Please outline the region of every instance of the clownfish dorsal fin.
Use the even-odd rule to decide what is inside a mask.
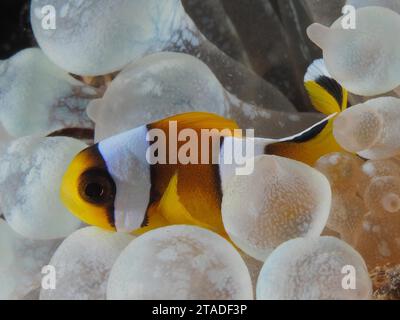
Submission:
[[[323,59],[317,59],[309,67],[305,75],[304,84],[313,105],[316,110],[326,115],[342,112],[348,107],[348,91],[337,82],[329,73]]]
[[[176,172],[169,182],[168,186],[163,195],[158,205],[158,209],[160,213],[165,219],[170,224],[182,224],[195,225],[209,229],[211,227],[199,221],[192,216],[181,202],[178,193],[178,172]]]
[[[176,121],[180,129],[184,129],[188,128],[193,129],[216,129],[221,130],[228,129],[230,130],[239,129],[238,125],[235,121],[228,119],[216,114],[204,112],[189,112],[175,115],[155,122],[149,125],[152,128],[164,129],[168,129],[169,123],[173,121]]]

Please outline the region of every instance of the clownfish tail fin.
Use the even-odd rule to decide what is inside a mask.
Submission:
[[[304,84],[313,105],[316,110],[326,115],[342,112],[348,107],[348,91],[337,82],[329,73],[323,59],[317,59],[309,67],[304,78]]]

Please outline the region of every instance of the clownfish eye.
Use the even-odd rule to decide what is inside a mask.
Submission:
[[[97,205],[101,205],[112,204],[114,200],[116,192],[115,184],[113,180],[106,170],[98,169],[92,169],[83,173],[80,178],[79,187],[79,193],[82,198],[87,202]]]
[[[105,193],[103,185],[100,184],[96,182],[91,182],[85,186],[85,188],[84,192],[87,197],[91,199],[101,199]]]

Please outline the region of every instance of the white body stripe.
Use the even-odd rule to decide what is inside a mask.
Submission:
[[[115,225],[118,232],[131,232],[141,227],[144,219],[149,202],[151,184],[150,167],[146,159],[146,152],[148,148],[148,143],[146,140],[147,130],[146,126],[140,127],[107,139],[99,143],[99,150],[107,166],[108,170],[116,185],[117,192],[114,204],[114,211]]]

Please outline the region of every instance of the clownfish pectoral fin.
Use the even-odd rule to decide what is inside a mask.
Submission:
[[[339,84],[329,73],[323,59],[317,59],[309,67],[305,75],[304,84],[313,105],[316,110],[327,115],[344,111],[348,106],[348,91]]]
[[[181,202],[178,193],[178,173],[174,173],[176,174],[171,178],[170,182],[161,199],[158,205],[158,209],[160,213],[165,219],[170,224],[183,224],[194,225],[210,229],[210,226],[203,223],[194,218],[193,217]]]

